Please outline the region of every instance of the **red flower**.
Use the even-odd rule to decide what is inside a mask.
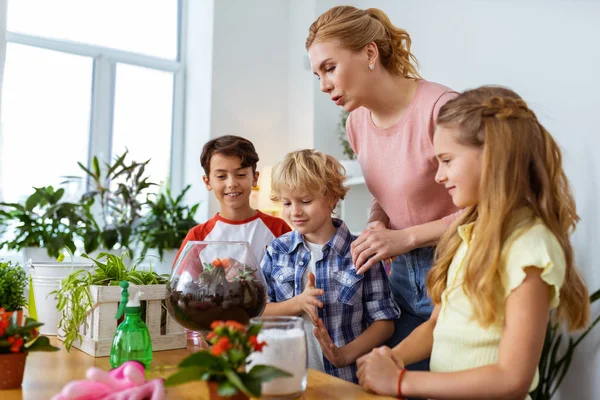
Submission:
[[[218,321],[213,321],[210,326],[211,330],[213,330],[217,328],[225,325],[225,322],[220,320],[216,320]]]
[[[209,341],[217,336],[216,333],[211,331],[211,332],[208,333],[206,337],[206,340]]]
[[[258,352],[261,352],[263,347],[267,345],[266,341],[265,343],[264,341],[259,343],[257,339],[256,335],[251,335],[248,340],[254,350]]]
[[[240,331],[245,331],[245,326],[240,323],[236,321],[230,320],[229,320],[224,323],[224,324],[229,327],[235,330]]]
[[[216,356],[219,356],[228,350],[232,347],[229,338],[225,337],[223,337],[219,339],[219,340],[211,349],[211,353]]]
[[[15,336],[9,336],[7,340],[12,346],[11,345],[10,351],[14,353],[19,353],[20,349],[24,342],[22,338],[19,338]]]

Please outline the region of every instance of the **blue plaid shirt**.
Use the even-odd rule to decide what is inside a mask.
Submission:
[[[387,276],[381,263],[374,266],[363,275],[356,274],[351,255],[351,242],[356,239],[340,219],[332,219],[337,230],[333,237],[323,247],[323,259],[316,263],[315,285],[326,293],[322,297],[323,308],[317,310],[334,344],[341,347],[353,341],[360,335],[376,320],[390,320],[399,318],[400,313],[392,299]],[[283,302],[302,293],[302,277],[309,263],[311,253],[308,249],[301,234],[296,231],[292,231],[281,236],[273,241],[268,247],[261,266],[267,285],[269,302]],[[326,357],[322,357],[326,373],[357,383],[356,372],[356,362],[342,368],[335,368]]]

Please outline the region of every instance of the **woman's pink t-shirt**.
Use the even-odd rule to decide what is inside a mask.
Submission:
[[[433,136],[436,118],[440,108],[449,100],[457,96],[455,91],[436,83],[421,80],[404,117],[393,126],[383,129],[374,125],[370,111],[363,107],[354,110],[347,120],[346,127],[349,141],[361,166],[367,187],[374,197],[370,211],[383,210],[390,219],[390,228],[398,230],[440,219],[449,224],[456,219],[457,209],[445,187],[435,182],[435,176],[438,166],[433,147]]]

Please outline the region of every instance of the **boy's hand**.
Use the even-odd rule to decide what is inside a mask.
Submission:
[[[332,341],[324,325],[323,321],[319,318],[318,324],[314,331],[315,336],[319,342],[323,353],[328,360],[337,368],[345,367],[353,361],[348,360],[344,352],[343,348],[337,347]]]
[[[318,300],[318,296],[324,295],[324,289],[317,289],[315,286],[315,275],[311,272],[309,272],[307,285],[302,293],[296,297],[299,306],[302,312],[306,313],[311,319],[314,325],[317,326],[317,322],[319,319],[316,307],[323,308],[323,303]]]

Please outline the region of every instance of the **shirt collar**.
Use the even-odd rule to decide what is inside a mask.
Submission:
[[[534,214],[533,210],[526,206],[517,208],[510,216],[511,221],[518,224],[519,222],[524,221],[531,218]],[[473,238],[473,234],[474,222],[465,224],[458,227],[458,233],[462,240],[468,245]]]
[[[468,245],[470,242],[472,238],[472,231],[474,226],[474,222],[466,224],[465,224],[458,227],[458,233],[462,240]]]
[[[346,255],[353,239],[351,234],[345,223],[341,220],[336,218],[332,218],[333,225],[337,228],[336,232],[333,236],[324,246],[324,248],[329,247],[333,249],[338,255],[342,257]],[[290,254],[294,252],[301,242],[307,249],[309,247],[305,244],[304,237],[294,229],[292,236],[288,254]]]

